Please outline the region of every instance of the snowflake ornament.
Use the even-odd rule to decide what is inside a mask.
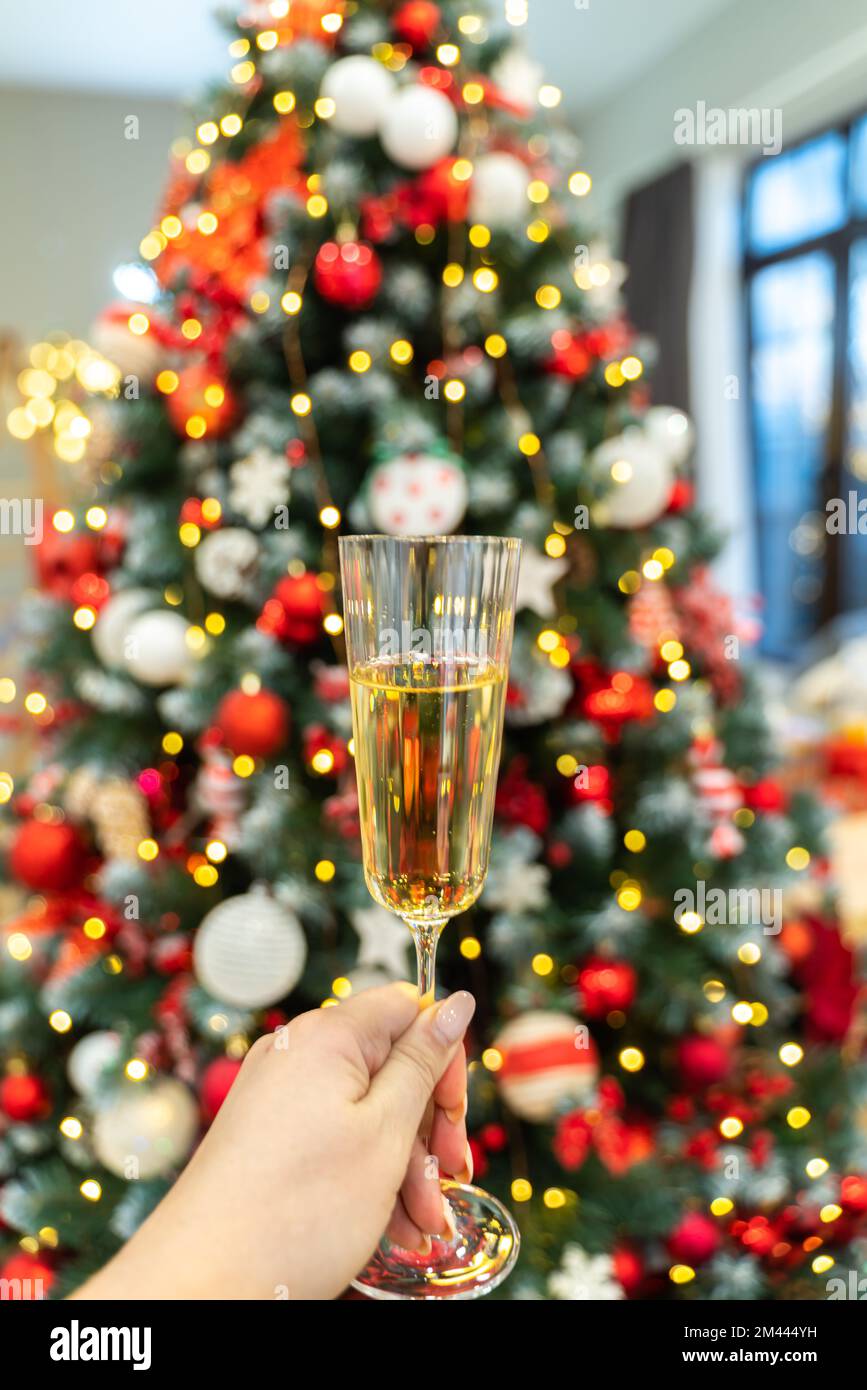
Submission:
[[[263,448],[255,448],[248,456],[235,462],[229,470],[231,483],[229,496],[230,506],[252,526],[259,528],[263,527],[274,519],[275,510],[288,502],[290,494],[290,468],[286,459]]]
[[[561,1267],[549,1276],[548,1289],[552,1298],[565,1301],[614,1301],[624,1299],[624,1290],[615,1277],[613,1259],[607,1254],[591,1256],[580,1246],[572,1244],[565,1246]]]

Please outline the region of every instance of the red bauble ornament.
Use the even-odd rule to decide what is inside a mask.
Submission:
[[[50,1107],[49,1095],[44,1082],[37,1076],[29,1074],[6,1076],[0,1083],[0,1110],[13,1121],[30,1122],[44,1115]]]
[[[321,634],[324,609],[324,595],[318,584],[316,575],[306,571],[302,576],[287,576],[279,581],[272,596],[265,604],[257,625],[260,630],[292,645],[307,646],[317,641]]]
[[[0,1276],[6,1288],[11,1288],[17,1290],[11,1297],[20,1301],[41,1301],[46,1298],[56,1277],[55,1271],[43,1256],[24,1252],[20,1252],[12,1255],[0,1268]]]
[[[718,1227],[710,1218],[701,1213],[696,1212],[685,1215],[670,1236],[667,1243],[670,1254],[674,1259],[690,1265],[700,1264],[709,1259],[715,1254],[721,1244],[721,1237]]]
[[[35,548],[35,561],[38,581],[41,588],[55,598],[68,600],[73,597],[73,588],[84,574],[99,570],[99,543],[94,535],[75,532],[59,532],[52,526],[46,529],[42,540]]]
[[[729,1051],[715,1038],[698,1035],[683,1038],[677,1048],[677,1060],[684,1082],[688,1087],[698,1089],[719,1084],[728,1078],[731,1068],[731,1059]]]
[[[852,1213],[862,1213],[867,1211],[867,1179],[857,1175],[848,1175],[843,1178],[841,1184],[841,1202],[845,1209]]]
[[[755,783],[751,786],[747,785],[743,789],[743,804],[755,811],[773,814],[777,813],[782,814],[788,809],[788,794],[781,784],[773,777],[769,777]]]
[[[209,1122],[214,1119],[229,1092],[242,1065],[240,1060],[227,1057],[222,1057],[211,1062],[203,1073],[200,1084],[200,1098],[203,1113]]]
[[[181,370],[177,389],[166,397],[166,408],[170,421],[179,435],[195,439],[206,437],[216,438],[225,434],[234,424],[237,414],[237,402],[220,371],[205,364],[197,364]]]
[[[255,757],[269,757],[285,744],[289,733],[289,707],[281,697],[266,689],[249,695],[240,689],[228,693],[221,701],[216,712],[215,721],[221,731],[224,745],[235,754],[245,754]]]
[[[315,287],[322,298],[347,310],[356,311],[368,308],[378,293],[382,279],[381,261],[374,250],[369,244],[349,241],[344,243],[327,242],[320,249],[314,262],[313,279]]]
[[[9,863],[12,874],[22,883],[37,892],[66,891],[76,886],[83,873],[83,846],[76,831],[67,823],[53,824],[32,820],[24,823],[16,833],[9,856]]]
[[[600,1018],[613,1011],[626,1011],[635,999],[637,979],[635,970],[627,962],[607,960],[601,957],[594,957],[586,962],[579,972],[577,987],[580,1006],[583,1014],[590,1018]]]
[[[442,16],[439,6],[430,0],[407,0],[394,15],[393,24],[396,35],[415,49],[430,47],[442,28]]]

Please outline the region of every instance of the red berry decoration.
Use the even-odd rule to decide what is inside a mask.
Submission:
[[[37,1076],[30,1074],[6,1076],[0,1084],[0,1109],[10,1120],[22,1122],[32,1121],[44,1115],[50,1107],[48,1091],[43,1081]]]
[[[626,1011],[633,1002],[636,994],[637,976],[632,966],[623,961],[612,961],[597,957],[587,961],[580,971],[577,983],[582,1012],[589,1018],[601,1018],[613,1011]]]
[[[430,0],[408,0],[397,11],[393,19],[394,29],[399,38],[408,43],[415,49],[430,47],[442,28],[442,17],[439,6]]]
[[[9,865],[12,873],[17,880],[36,892],[65,891],[75,887],[82,876],[84,853],[82,844],[76,831],[66,823],[54,824],[31,820],[24,823],[16,833],[9,856]]]
[[[324,609],[324,595],[318,584],[316,575],[310,571],[300,576],[287,576],[279,581],[272,596],[265,604],[257,625],[260,631],[268,633],[280,640],[296,646],[308,646],[317,641],[321,634]]]
[[[178,434],[195,439],[205,437],[216,438],[226,433],[234,423],[237,415],[237,402],[220,372],[205,364],[197,364],[181,371],[177,388],[166,399],[166,408],[171,422]]]
[[[341,244],[327,242],[320,248],[314,264],[313,277],[315,287],[322,298],[345,309],[355,311],[367,308],[377,296],[382,280],[381,263],[374,249],[368,244],[349,241]]]
[[[209,1122],[214,1119],[230,1090],[241,1067],[241,1060],[223,1057],[210,1063],[203,1074],[200,1085],[200,1098],[203,1113]]]
[[[712,1257],[720,1246],[721,1238],[717,1225],[708,1217],[701,1213],[686,1213],[667,1241],[670,1254],[674,1259],[690,1265],[700,1264]]]
[[[731,1067],[731,1060],[729,1052],[721,1042],[715,1038],[695,1035],[681,1039],[677,1051],[677,1061],[684,1082],[689,1088],[698,1089],[719,1084],[728,1078]]]
[[[269,757],[285,744],[289,733],[289,708],[281,697],[267,689],[249,695],[240,689],[228,693],[219,704],[215,718],[222,735],[224,745],[235,754],[245,754],[255,757]]]

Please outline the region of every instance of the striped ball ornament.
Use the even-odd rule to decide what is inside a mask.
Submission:
[[[599,1067],[597,1050],[584,1025],[573,1017],[559,1012],[529,1011],[506,1025],[493,1045],[503,1058],[496,1077],[501,1095],[511,1110],[521,1118],[536,1123],[546,1122],[566,1110],[586,1104],[591,1100],[598,1080]]]

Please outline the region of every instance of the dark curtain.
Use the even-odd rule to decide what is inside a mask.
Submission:
[[[688,314],[693,252],[693,184],[691,164],[683,164],[631,193],[626,202],[622,258],[630,271],[624,287],[627,316],[636,328],[656,340],[659,355],[651,377],[653,401],[689,411]]]

